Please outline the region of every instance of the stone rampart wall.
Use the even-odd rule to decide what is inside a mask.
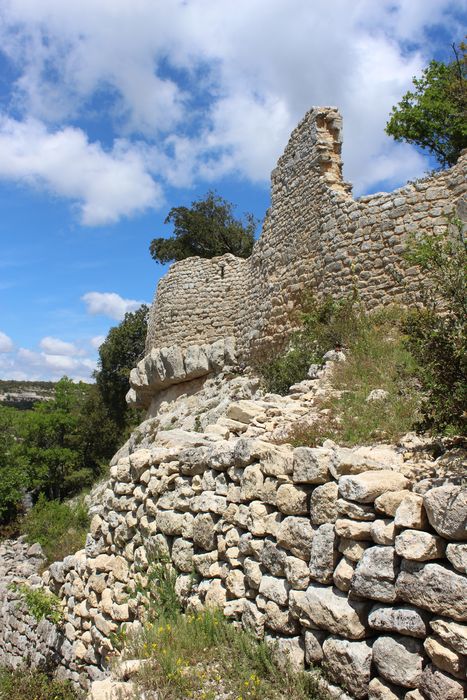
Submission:
[[[146,350],[167,345],[212,342],[226,335],[234,335],[241,354],[247,362],[253,355],[263,357],[273,348],[283,345],[297,321],[296,311],[307,294],[341,296],[357,289],[364,303],[370,308],[392,302],[412,302],[417,293],[419,280],[415,270],[407,267],[402,256],[408,234],[437,232],[445,227],[447,214],[465,212],[466,173],[467,155],[453,168],[390,193],[381,193],[354,200],[350,193],[350,186],[341,180],[341,117],[335,108],[315,108],[308,113],[295,130],[271,177],[271,206],[267,213],[261,235],[248,261],[238,260],[230,255],[210,260],[194,258],[174,264],[159,286],[151,312]],[[224,264],[224,278],[220,272]]]
[[[178,573],[177,591],[187,608],[196,610],[205,605],[216,606],[264,639],[274,641],[296,668],[324,663],[332,679],[346,687],[352,698],[463,699],[465,690],[467,641],[467,490],[455,482],[414,481],[417,470],[400,450],[386,447],[345,449],[328,442],[322,448],[279,446],[253,438],[214,439],[205,434],[168,431],[158,433],[157,444],[131,442],[128,452],[115,456],[101,514],[94,515],[85,550],[49,567],[42,579],[64,602],[65,621],[57,656],[62,659],[61,673],[84,685],[101,676],[113,637],[123,622],[134,627],[143,607],[135,586],[155,550],[167,552]],[[0,640],[0,663],[14,659],[22,645],[43,645],[44,630],[15,622],[16,599],[4,591]],[[241,421],[241,405],[234,412]]]

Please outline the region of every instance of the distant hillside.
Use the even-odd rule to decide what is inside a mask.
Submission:
[[[0,405],[14,407],[23,410],[30,409],[37,401],[46,401],[53,398],[55,390],[55,383],[47,381],[28,381],[6,380],[0,380]]]

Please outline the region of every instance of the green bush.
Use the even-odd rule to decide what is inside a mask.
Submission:
[[[69,554],[73,553],[84,546],[89,524],[89,518],[87,509],[81,498],[74,506],[54,500],[49,502],[41,493],[37,502],[24,519],[22,526],[22,531],[26,536],[29,542],[33,543],[38,542],[43,548],[48,563],[62,559]]]
[[[84,697],[82,693],[74,689],[68,681],[60,681],[51,679],[46,673],[25,668],[11,670],[4,668],[0,668],[0,700],[79,700]]]
[[[407,258],[410,263],[418,266],[424,274],[423,301],[421,308],[414,308],[407,317],[404,327],[407,348],[417,360],[418,366],[417,372],[425,397],[422,407],[422,416],[418,426],[422,429],[452,434],[465,432],[466,424],[467,388],[467,248],[461,221],[452,219],[444,231],[434,235],[415,237],[409,242]]]
[[[301,329],[293,335],[287,351],[274,357],[257,368],[263,377],[268,390],[280,394],[286,394],[292,384],[306,379],[308,369],[311,364],[322,363],[323,355],[328,351],[337,347],[348,346],[360,327],[366,323],[366,317],[354,294],[341,300],[335,300],[327,296],[323,301],[319,301],[312,297],[306,300],[301,315]]]
[[[26,606],[29,613],[38,621],[44,618],[58,626],[63,620],[63,611],[60,600],[57,596],[43,589],[34,589],[24,584],[17,587],[17,589]]]

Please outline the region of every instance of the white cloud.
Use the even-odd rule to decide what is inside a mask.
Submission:
[[[116,293],[102,293],[93,291],[85,294],[81,298],[85,303],[87,307],[87,312],[92,315],[104,315],[116,320],[121,320],[127,312],[135,311],[145,302],[123,298]]]
[[[66,342],[60,339],[49,336],[42,338],[39,344],[42,350],[48,353],[56,355],[72,356],[75,355],[83,354],[83,351],[78,349],[73,343]]]
[[[3,119],[0,138],[0,176],[42,183],[54,193],[79,202],[83,222],[90,225],[108,223],[162,202],[162,192],[152,177],[172,186],[187,186],[198,179],[210,181],[231,174],[265,182],[293,127],[312,105],[337,105],[345,118],[344,162],[346,178],[356,180],[357,190],[374,185],[378,177],[397,183],[420,174],[427,164],[412,148],[402,149],[383,133],[390,109],[410,86],[412,78],[432,55],[434,34],[426,31],[438,22],[452,37],[462,39],[462,25],[455,16],[456,0],[358,0],[238,0],[140,1],[134,7],[125,0],[84,0],[75,4],[56,0],[5,0],[0,22],[0,43],[19,75],[11,100],[23,120]],[[105,116],[122,136],[109,152],[89,141],[80,129],[63,126],[64,121],[99,118],[99,95],[106,94]]]
[[[82,223],[86,225],[100,225],[112,223],[124,216],[128,216],[160,204],[162,200],[161,190],[146,170],[143,157],[137,147],[124,140],[116,141],[110,152],[105,152],[99,144],[89,143],[84,132],[76,128],[66,127],[54,132],[48,131],[44,124],[33,118],[20,121],[0,115],[0,177],[43,187],[58,195],[78,202]]]
[[[90,342],[91,346],[95,349],[98,349],[106,339],[106,336],[102,335],[98,335],[91,338]]]
[[[14,347],[14,346],[13,342],[9,336],[4,333],[0,331],[0,353],[8,353],[12,351]]]
[[[7,358],[0,356],[0,375],[11,379],[26,380],[48,380],[55,381],[66,375],[76,380],[91,381],[93,371],[96,367],[96,361],[90,357],[74,357],[44,352],[38,352],[25,348],[19,348],[17,352]]]

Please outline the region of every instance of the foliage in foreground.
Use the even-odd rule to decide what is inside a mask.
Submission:
[[[26,584],[17,587],[18,592],[23,600],[28,611],[37,621],[45,619],[58,626],[63,621],[63,609],[59,598],[47,590],[39,588],[32,588]]]
[[[338,393],[322,400],[319,407],[327,411],[326,416],[309,427],[297,429],[292,441],[296,444],[317,445],[330,438],[342,445],[353,445],[396,440],[413,428],[419,412],[420,394],[416,377],[417,365],[405,345],[405,339],[398,325],[405,316],[401,310],[394,309],[369,315],[362,313],[359,317],[346,350],[346,361],[335,365],[332,382]],[[388,393],[382,399],[367,401],[371,392],[378,389]]]
[[[324,696],[317,691],[318,682],[315,674],[294,673],[283,657],[281,666],[275,659],[273,651],[263,642],[256,640],[250,632],[239,629],[225,619],[220,611],[207,609],[194,613],[183,614],[175,590],[176,574],[166,558],[158,554],[148,573],[148,583],[144,591],[147,602],[147,620],[142,631],[127,640],[124,654],[125,658],[140,658],[146,660],[136,680],[138,689],[136,698],[143,692],[157,691],[158,700],[183,700],[190,698],[213,700],[218,696],[220,689],[228,697],[237,700],[279,700],[286,697],[292,700],[318,700]]]
[[[0,700],[82,700],[83,694],[73,689],[70,683],[66,681],[53,680],[46,673],[25,668],[21,668],[14,670],[9,670],[4,668],[0,668]]]
[[[38,542],[42,547],[48,563],[62,559],[66,556],[84,547],[87,532],[89,525],[89,518],[86,506],[81,499],[76,504],[70,505],[55,500],[49,501],[42,495],[34,506],[25,517],[22,523],[22,531],[26,536],[29,542],[33,543]]]
[[[229,253],[239,257],[246,258],[251,254],[257,222],[252,214],[246,214],[246,224],[233,216],[233,205],[210,190],[202,199],[192,202],[191,209],[183,206],[172,207],[164,223],[174,222],[174,233],[172,237],[166,238],[161,237],[153,239],[150,245],[150,253],[154,260],[160,263],[167,263],[173,261],[178,261],[194,256],[209,258]]]
[[[467,247],[461,222],[454,218],[444,231],[437,234],[412,239],[409,245],[407,256],[409,263],[419,266],[427,281],[423,308],[414,309],[408,316],[403,326],[407,341],[407,346],[419,365],[417,373],[425,396],[422,408],[421,428],[451,434],[466,432],[467,382]]]
[[[434,60],[424,69],[420,78],[413,78],[414,90],[407,92],[397,106],[393,107],[391,117],[386,127],[386,133],[392,136],[398,141],[405,141],[427,150],[434,155],[442,167],[454,165],[463,149],[467,147],[467,63],[466,44],[461,43],[458,50],[453,46],[455,57],[449,64]]]

